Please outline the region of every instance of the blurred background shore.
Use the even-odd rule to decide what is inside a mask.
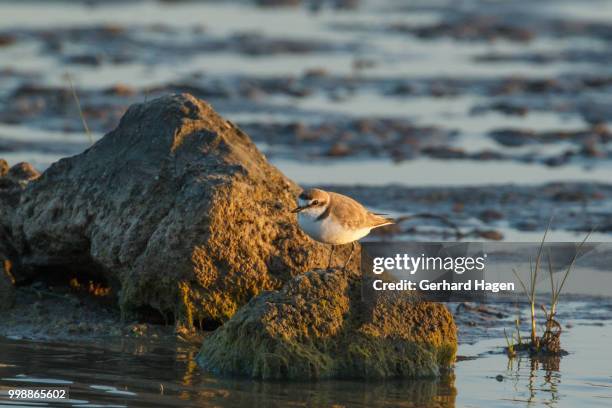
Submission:
[[[453,219],[470,240],[538,241],[552,213],[556,214],[551,240],[577,240],[597,225],[593,240],[610,241],[612,205],[610,130],[612,95],[612,4],[602,1],[507,1],[331,1],[263,0],[227,2],[189,1],[92,1],[0,2],[0,156],[12,164],[27,160],[41,171],[61,157],[78,153],[114,127],[129,105],[172,92],[189,92],[210,102],[216,110],[243,128],[273,163],[301,185],[324,186],[353,196],[373,208],[396,216],[429,211]],[[452,231],[435,220],[417,220],[385,232],[384,239],[452,239]],[[85,131],[74,94],[79,100],[90,134]]]

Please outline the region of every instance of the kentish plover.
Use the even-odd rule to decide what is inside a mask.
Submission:
[[[343,267],[344,268],[348,265],[354,252],[355,242],[369,234],[372,229],[393,223],[393,221],[371,212],[358,202],[351,198],[340,194],[319,189],[310,189],[302,192],[298,199],[298,207],[291,212],[298,213],[298,222],[303,231],[313,239],[323,243],[331,244],[331,248],[328,268],[330,267],[335,245],[352,244],[351,252]]]

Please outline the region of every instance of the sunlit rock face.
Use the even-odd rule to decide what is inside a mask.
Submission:
[[[327,248],[308,239],[299,229],[291,212],[300,189],[268,162],[245,133],[216,113],[210,105],[187,94],[168,96],[130,107],[116,128],[81,154],[60,160],[24,189],[15,212],[10,217],[12,234],[19,257],[19,267],[14,271],[17,281],[48,274],[72,275],[103,282],[111,287],[124,314],[156,313],[168,321],[177,318],[188,324],[225,321],[243,304],[263,290],[278,288],[291,277],[327,263]],[[337,262],[342,262],[349,248],[337,252]],[[357,260],[350,266],[356,270]]]

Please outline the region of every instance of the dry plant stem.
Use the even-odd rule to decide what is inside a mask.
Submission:
[[[554,268],[553,267],[550,251],[548,251],[548,257],[549,275],[551,287],[551,303],[550,314],[551,315],[547,316],[547,321],[555,315],[556,311],[556,305],[554,301],[555,297],[555,287],[553,275]],[[575,258],[577,256],[574,256],[574,260]],[[546,310],[545,313],[546,315]]]
[[[512,334],[512,339],[509,339],[507,335],[505,328],[504,330],[504,335],[506,340],[507,346],[507,351],[508,357],[512,358],[513,357],[516,355],[516,351],[514,349],[514,343],[513,345],[514,340],[514,336]]]
[[[94,141],[93,142],[93,137],[85,119],[80,103],[79,99],[77,94],[72,80],[70,75],[68,73],[67,76],[71,89],[72,94],[76,104],[81,120],[85,131],[88,137],[90,144],[93,145]]]
[[[522,343],[522,340],[520,332],[520,320],[518,317],[515,321],[517,336],[517,340],[519,347]]]
[[[592,231],[587,234],[583,240],[579,245],[570,264],[567,268],[560,284],[555,290],[551,305],[551,311],[556,311],[556,305],[558,304],[559,298],[569,274],[574,267],[576,261],[579,253],[588,239],[592,233]],[[552,274],[551,276],[551,283],[552,281]]]
[[[542,238],[536,258],[535,265],[530,261],[530,284],[529,289],[515,269],[513,272],[519,281],[530,303],[531,325],[531,341],[532,345],[537,345],[538,340],[537,335],[536,306],[535,308],[536,298],[536,294],[535,294],[537,278],[540,269],[542,252],[548,232],[550,228],[551,218]]]
[[[558,285],[555,284],[553,276],[554,270],[550,253],[548,255],[549,275],[551,287],[551,297],[550,310],[547,312],[544,306],[543,308],[546,318],[546,330],[550,331],[555,323],[556,310],[559,300],[560,295],[571,270],[573,269],[579,253],[592,232],[591,230],[585,237],[578,246],[570,263],[566,269],[563,277]]]
[[[536,316],[535,314],[536,292],[536,287],[537,277],[540,269],[541,263],[541,259],[544,246],[546,239],[550,226],[551,218],[542,238],[538,252],[535,264],[533,268],[533,272],[531,278],[530,298],[531,310],[531,336],[532,344],[536,345],[537,343]]]

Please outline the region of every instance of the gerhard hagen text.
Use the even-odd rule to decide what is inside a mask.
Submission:
[[[495,293],[502,291],[514,291],[514,282],[488,282],[484,280],[469,280],[465,282],[449,282],[445,280],[438,282],[432,282],[428,280],[423,280],[415,281],[403,279],[395,282],[387,282],[379,279],[373,281],[373,288],[378,291],[383,290],[410,290],[433,291],[487,291]]]
[[[421,271],[452,272],[461,276],[464,272],[481,272],[485,270],[487,255],[473,257],[469,256],[461,257],[426,256],[422,253],[419,257],[406,254],[397,254],[393,257],[377,257],[373,259],[372,271],[375,275],[379,275],[386,271],[396,271],[403,275],[407,274],[414,275]],[[489,282],[483,279],[474,279],[457,282],[444,279],[436,282],[425,279],[401,279],[390,282],[379,279],[375,279],[372,283],[374,291],[401,291],[405,290],[416,291],[484,291],[496,293],[502,291],[515,291],[515,282]]]

